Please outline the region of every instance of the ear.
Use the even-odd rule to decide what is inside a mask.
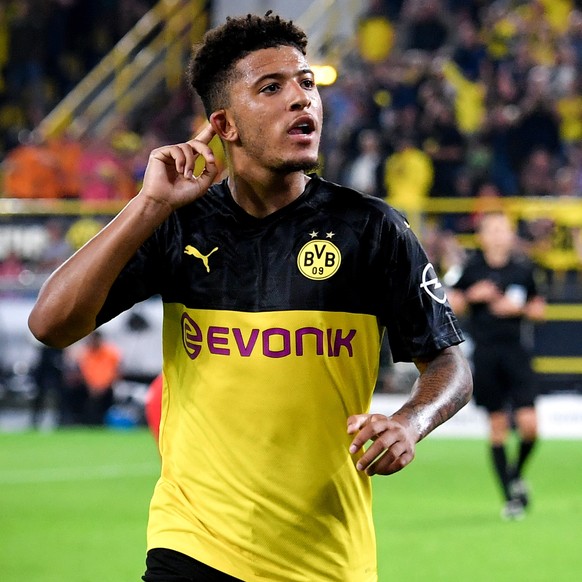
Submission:
[[[238,131],[229,113],[223,108],[212,113],[209,120],[215,132],[219,137],[221,139],[228,142],[232,142],[238,139]]]

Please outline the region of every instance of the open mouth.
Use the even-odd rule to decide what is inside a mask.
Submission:
[[[315,125],[313,121],[309,119],[309,120],[300,121],[292,126],[288,133],[291,135],[309,135],[315,131]]]

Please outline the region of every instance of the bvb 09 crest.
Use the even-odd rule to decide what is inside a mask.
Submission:
[[[341,254],[339,250],[331,241],[325,240],[311,240],[304,245],[299,252],[297,260],[297,264],[300,271],[305,277],[314,280],[322,280],[327,279],[334,275],[338,269],[341,263]]]

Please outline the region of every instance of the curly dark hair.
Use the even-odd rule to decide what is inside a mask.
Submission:
[[[228,85],[234,80],[235,64],[253,51],[281,46],[291,46],[297,48],[304,56],[306,52],[307,40],[306,34],[291,21],[285,20],[269,11],[263,17],[249,14],[245,17],[228,17],[224,24],[207,32],[201,43],[193,46],[191,58],[186,71],[186,75],[189,87],[201,97],[207,115],[220,108],[228,106]]]

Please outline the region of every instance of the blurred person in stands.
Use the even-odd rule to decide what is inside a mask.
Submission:
[[[475,24],[468,19],[464,19],[459,24],[458,33],[458,42],[452,56],[452,60],[457,64],[466,78],[470,81],[474,82],[480,79],[485,79],[488,72],[488,64],[486,48],[484,43],[480,37],[479,32]]]
[[[14,198],[59,198],[61,194],[61,177],[58,159],[53,150],[33,133],[29,133],[27,137],[17,146],[8,152],[2,164],[3,168],[3,182],[4,196]]]
[[[550,76],[547,68],[537,66],[528,71],[526,79],[526,91],[519,103],[520,112],[513,129],[511,145],[511,152],[514,166],[518,171],[522,169],[534,152],[544,151],[550,159],[553,165],[562,158],[563,148],[560,136],[560,119],[550,89]]]
[[[386,3],[381,0],[368,0],[367,5],[360,15],[357,24],[357,39],[359,55],[368,63],[378,63],[383,61],[388,58],[393,48],[395,40],[395,31],[394,26],[390,19],[389,9]]]
[[[87,342],[78,349],[73,356],[86,392],[85,411],[85,423],[96,426],[105,424],[105,415],[114,402],[113,386],[120,376],[121,353],[116,345],[104,339],[103,334],[99,331],[95,331],[89,335]]]
[[[404,45],[406,49],[414,49],[434,53],[445,46],[449,37],[449,25],[447,8],[441,0],[405,0],[400,14],[404,38]]]
[[[521,519],[529,502],[529,492],[523,477],[523,472],[538,440],[535,378],[532,370],[530,349],[524,345],[522,325],[525,320],[540,321],[544,318],[545,300],[538,291],[532,263],[525,257],[514,254],[516,235],[510,219],[503,212],[492,212],[482,216],[478,228],[478,233],[481,249],[472,256],[463,267],[459,278],[448,293],[451,304],[458,315],[468,313],[468,330],[473,341],[474,395],[476,404],[487,410],[490,429],[489,438],[492,461],[505,501],[501,516],[507,519]],[[516,458],[509,458],[508,441],[514,421],[519,435],[519,444]]]
[[[422,121],[424,136],[422,147],[424,151],[431,159],[434,173],[430,195],[434,197],[451,197],[456,196],[456,179],[464,166],[467,147],[467,139],[460,133],[453,108],[447,103],[444,96],[433,93],[431,88],[427,93],[426,105]]]
[[[105,200],[117,200],[128,201],[135,193],[135,184],[130,169],[126,167],[121,157],[115,150],[112,144],[104,139],[92,138],[84,140],[83,149],[79,162],[79,169],[81,180],[79,198],[84,201]]]
[[[555,182],[557,165],[548,151],[541,149],[535,149],[528,157],[525,161],[519,176],[520,188],[520,195],[528,197],[534,197],[551,196],[555,194],[556,183]]]
[[[393,206],[405,214],[415,227],[420,226],[414,217],[419,215],[423,210],[432,185],[434,174],[432,161],[426,153],[415,146],[409,138],[402,136],[396,144],[396,151],[386,159],[384,178],[388,202]]]
[[[83,152],[83,147],[80,141],[73,136],[67,130],[58,135],[53,136],[47,139],[47,149],[52,152],[56,161],[59,174],[59,196],[63,198],[79,198],[81,190],[81,184],[82,178],[80,165]]]
[[[208,32],[194,51],[188,70],[190,84],[203,100],[209,120],[193,140],[157,148],[151,154],[141,190],[113,221],[53,274],[42,289],[28,321],[32,332],[47,344],[70,345],[133,304],[159,292],[164,303],[164,380],[160,442],[163,469],[150,506],[145,582],[176,580],[234,581],[287,580],[375,582],[378,576],[371,506],[371,476],[394,474],[413,461],[416,443],[465,405],[471,394],[471,373],[458,345],[464,339],[421,246],[404,218],[382,200],[329,182],[310,172],[318,163],[322,116],[321,98],[306,57],[307,37],[291,22],[270,14],[234,17]],[[377,378],[380,345],[385,327],[394,359],[415,362],[421,374],[403,407],[388,416],[368,412]],[[218,170],[209,142],[216,134],[222,139],[228,160],[229,178],[213,185]]]
[[[348,166],[345,172],[344,181],[347,186],[373,196],[384,198],[383,171],[385,157],[383,149],[381,136],[378,131],[371,129],[363,129],[359,134],[357,140],[358,150],[351,162],[348,162]]]
[[[32,374],[36,387],[36,392],[32,401],[32,427],[39,428],[42,424],[44,415],[49,399],[54,399],[56,417],[55,422],[57,427],[71,424],[72,419],[68,399],[68,393],[65,375],[64,353],[62,349],[41,346],[38,353],[38,360],[33,370]]]

